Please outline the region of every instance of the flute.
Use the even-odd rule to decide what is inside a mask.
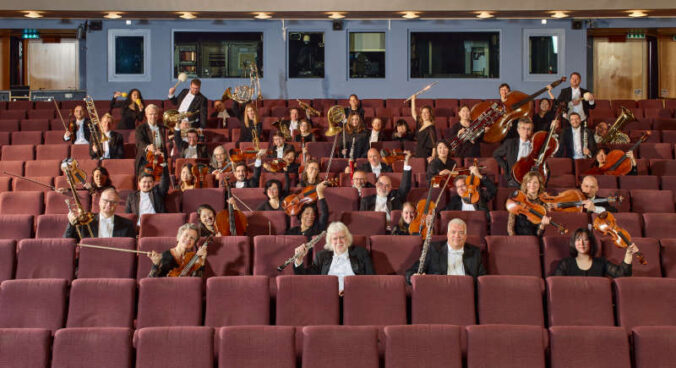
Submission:
[[[326,236],[326,231],[324,231],[311,240],[303,244],[305,247],[305,249],[309,249],[315,247],[313,246]],[[296,254],[293,255],[293,256],[288,259],[281,265],[277,267],[277,270],[281,272],[282,270],[288,266],[288,265],[296,260]]]

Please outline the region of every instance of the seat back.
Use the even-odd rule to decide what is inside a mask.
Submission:
[[[336,276],[310,275],[301,277],[288,275],[276,277],[277,288],[276,301],[276,325],[296,326],[317,325],[338,325],[340,317],[338,289],[338,282]]]
[[[181,367],[204,368],[213,368],[213,362],[214,330],[209,327],[156,327],[142,328],[136,331],[136,367]]]
[[[17,262],[16,279],[23,279],[48,278],[57,278],[64,279],[69,281],[73,279],[75,252],[75,239],[24,239],[18,242],[17,251]]]
[[[475,312],[475,305],[474,282],[471,276],[420,275],[415,275],[411,277],[412,286],[411,295],[411,324],[449,324],[461,326],[472,325],[476,323]]]
[[[467,326],[468,343],[467,368],[492,367],[515,368],[526,367],[545,368],[546,331],[542,327],[534,326],[511,326],[489,325]],[[512,359],[508,359],[504,357],[519,357]]]
[[[73,281],[70,292],[70,296],[68,316],[66,327],[117,327],[132,328],[135,315],[136,300],[136,279],[79,279]]]
[[[478,319],[481,324],[514,324],[544,326],[542,296],[544,289],[544,283],[541,278],[532,276],[502,276],[489,275],[478,277]]]
[[[550,328],[551,358],[552,367],[563,366],[590,366],[602,368],[631,368],[628,339],[624,330],[620,327],[608,326],[588,326],[584,327],[556,326]]]
[[[281,326],[228,326],[220,329],[218,333],[219,340],[218,354],[219,368],[233,367],[250,368],[265,367],[296,368],[296,361],[294,338],[295,331],[293,327]],[[262,345],[265,349],[259,349]]]
[[[239,325],[267,325],[270,321],[270,298],[268,276],[253,276],[223,277],[215,276],[207,279],[206,288],[206,309],[205,326],[215,327]]]
[[[540,252],[538,238],[534,236],[491,236],[486,237],[488,253],[488,273],[498,275],[523,275],[541,277]]]
[[[676,316],[673,312],[676,308],[676,280],[664,278],[626,278],[618,278],[613,281],[616,296],[617,314],[617,321],[629,334],[635,326],[658,326],[663,325],[676,326]]]
[[[407,269],[419,259],[422,246],[422,240],[420,236],[413,235],[409,236],[381,235],[378,235],[369,237],[371,248],[371,257],[376,275],[404,275]]]
[[[547,278],[547,299],[549,322],[549,326],[614,326],[613,303],[610,279],[598,277],[575,277],[553,276]]]
[[[54,337],[52,368],[69,368],[89,366],[104,368],[131,368],[133,359],[132,330],[128,328],[68,328],[57,331]]]
[[[362,326],[308,326],[302,328],[303,338],[303,344],[302,367],[340,368],[345,367],[378,368],[379,364],[377,344],[377,328]],[[343,348],[336,348],[349,346],[349,352]]]
[[[13,328],[9,329],[0,329],[0,361],[5,367],[20,368],[48,368],[50,359],[51,335],[49,330],[38,328]]]
[[[54,331],[62,327],[64,323],[67,281],[63,279],[33,279],[29,280],[6,280],[0,286],[0,328],[39,328]]]
[[[137,328],[157,326],[198,326],[202,324],[202,279],[194,277],[182,277],[180,278],[146,278],[139,281]]]
[[[405,281],[403,276],[394,275],[390,276],[374,275],[345,276],[345,283],[343,301],[343,325],[383,325],[406,324],[406,300]]]

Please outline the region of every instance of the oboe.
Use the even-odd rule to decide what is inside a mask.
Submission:
[[[326,233],[326,231],[324,231],[311,240],[303,244],[306,250],[313,248],[315,244],[325,237]],[[288,259],[281,265],[277,267],[277,270],[281,272],[282,270],[288,266],[288,265],[296,260],[296,255],[294,254],[293,256]]]
[[[587,126],[587,122],[585,119],[583,127],[583,151],[586,149],[588,149],[588,139]],[[591,156],[591,154],[584,154],[585,159],[586,158],[590,158]]]

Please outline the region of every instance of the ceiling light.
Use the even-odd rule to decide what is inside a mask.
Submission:
[[[38,11],[24,11],[25,15],[23,16],[30,18],[39,18],[43,17],[42,13]]]
[[[547,19],[542,19],[541,22],[541,24],[545,25],[546,23],[547,25]]]
[[[646,12],[642,10],[630,10],[632,11],[627,11],[629,17],[643,17],[647,16]]]
[[[109,12],[104,15],[104,18],[111,19],[119,19],[122,17],[120,13],[121,12]]]
[[[194,13],[190,12],[180,12],[179,15],[180,13],[179,17],[183,19],[191,20],[192,19],[196,19],[197,17]]]
[[[488,11],[481,11],[477,13],[476,17],[481,19],[492,18],[495,16],[490,12]]]
[[[254,18],[259,19],[270,19],[272,17],[269,13],[263,12],[254,13],[257,14],[254,17]]]
[[[568,14],[564,11],[554,11],[551,16],[552,18],[556,18],[558,19],[568,17]]]
[[[130,19],[126,20],[125,24],[126,22],[126,25],[130,26],[128,25],[132,25],[132,20],[128,20]]]
[[[407,11],[403,13],[402,17],[406,19],[414,19],[419,18],[419,16],[417,12],[411,11]]]
[[[345,15],[343,13],[339,12],[330,12],[328,18],[333,19],[341,19],[345,18]]]

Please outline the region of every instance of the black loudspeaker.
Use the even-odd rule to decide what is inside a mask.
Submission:
[[[583,23],[581,20],[572,20],[572,29],[577,30],[578,30],[582,29]]]
[[[334,20],[332,24],[333,24],[333,29],[334,31],[338,31],[343,30],[343,21],[339,20]]]
[[[92,31],[101,31],[102,29],[102,21],[100,20],[92,20],[94,21],[89,21],[89,30]]]

